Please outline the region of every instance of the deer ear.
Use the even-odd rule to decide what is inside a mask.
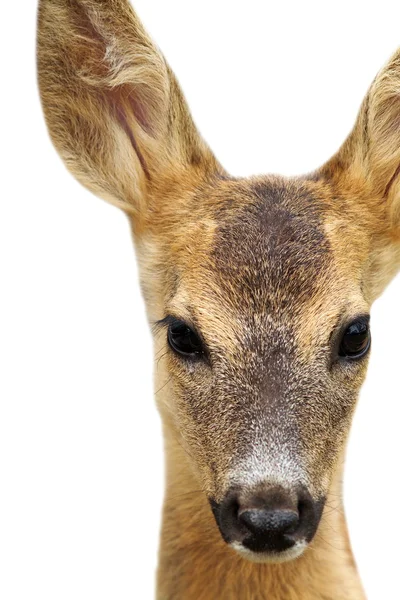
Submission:
[[[67,166],[81,183],[97,194],[129,212],[140,214],[145,207],[147,196],[163,177],[171,177],[171,171],[179,172],[191,168],[216,169],[216,161],[196,130],[177,82],[162,56],[145,32],[127,0],[41,0],[39,6],[38,33],[38,70],[40,91],[46,119],[52,140]]]
[[[372,301],[377,298],[400,269],[400,48],[375,78],[363,102],[352,132],[339,150],[317,173],[330,181],[342,197],[343,202],[333,204],[341,207],[346,220],[354,230],[352,235],[351,244],[359,240],[360,256],[363,256],[363,282],[364,294]]]
[[[334,179],[340,179],[341,184],[356,188],[362,188],[364,197],[370,197],[370,210],[376,212],[386,228],[400,233],[400,48],[392,57],[385,67],[380,71],[371,86],[362,104],[354,129],[339,151],[321,170]]]

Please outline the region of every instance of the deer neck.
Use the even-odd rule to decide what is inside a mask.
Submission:
[[[163,510],[163,520],[157,581],[157,600],[338,600],[366,600],[351,551],[340,492],[340,472],[328,498],[317,534],[304,555],[294,561],[278,564],[262,564],[252,563],[239,556],[222,540],[206,497],[201,490],[183,449],[166,431],[166,491]]]

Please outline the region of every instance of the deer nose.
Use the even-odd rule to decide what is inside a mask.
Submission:
[[[270,509],[254,508],[250,509],[247,508],[238,510],[238,516],[239,522],[245,526],[254,536],[277,536],[286,533],[294,532],[299,522],[299,514],[297,510],[289,509]]]
[[[225,541],[231,544],[259,553],[279,553],[291,548],[300,542],[304,544],[310,542],[315,532],[322,512],[323,502],[314,502],[308,491],[303,487],[287,490],[281,487],[271,487],[264,490],[258,490],[254,492],[235,489],[230,491],[220,504],[211,502],[215,518]]]

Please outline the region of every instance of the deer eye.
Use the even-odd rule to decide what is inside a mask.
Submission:
[[[364,317],[360,317],[355,320],[349,325],[347,327],[342,335],[339,350],[339,356],[350,359],[356,359],[360,358],[366,354],[370,347],[371,339],[369,323],[369,316]]]
[[[177,320],[169,325],[167,338],[170,346],[176,353],[188,357],[198,357],[203,354],[203,346],[199,337],[187,324],[179,320]]]

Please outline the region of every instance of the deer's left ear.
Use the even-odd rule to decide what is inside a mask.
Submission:
[[[339,150],[317,173],[325,179],[333,183],[334,188],[344,200],[340,205],[346,219],[346,207],[348,207],[348,219],[362,234],[355,232],[350,243],[366,237],[369,241],[364,248],[369,248],[364,256],[364,280],[365,292],[371,301],[378,297],[400,269],[400,48],[384,68],[379,72],[365,97],[352,132]]]
[[[370,198],[370,210],[375,212],[383,222],[379,224],[393,231],[398,229],[400,235],[400,48],[392,57],[385,67],[380,71],[371,86],[362,104],[354,129],[337,154],[322,168],[322,172],[334,179],[340,178],[342,186],[362,189],[362,195]]]

